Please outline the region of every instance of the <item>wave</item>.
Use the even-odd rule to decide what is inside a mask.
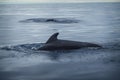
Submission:
[[[3,50],[10,50],[23,52],[28,51],[39,51],[41,50],[37,50],[45,44],[46,43],[32,43],[30,44],[20,44],[16,45],[4,46],[0,46],[0,49]],[[119,41],[117,42],[110,42],[102,44],[101,43],[102,47],[103,48],[95,48],[93,47],[89,48],[91,47],[85,48],[82,49],[86,49],[95,49],[93,50],[98,49],[102,49],[106,50],[104,49],[109,50],[120,50],[120,42]],[[61,51],[57,50],[55,51],[58,52],[64,52],[69,51],[69,50],[63,51],[59,50]],[[70,50],[70,51],[71,51],[72,50]]]
[[[31,52],[35,51],[43,45],[43,43],[35,43],[31,44],[26,44],[16,45],[12,46],[12,45],[10,46],[6,46],[0,47],[1,50],[8,50],[9,52],[9,50],[21,52],[26,52],[24,53],[29,52],[33,51]]]
[[[86,51],[84,52],[91,50],[98,50],[98,48],[86,48],[75,50],[57,50],[51,51],[37,50],[45,44],[46,43],[33,43],[31,44],[23,44],[17,45],[3,46],[0,47],[0,50],[11,51],[21,52],[27,54],[45,54],[49,55],[52,59],[56,59],[59,55],[63,54],[72,53],[78,53],[82,51],[82,52]]]
[[[30,18],[32,19],[28,19],[20,21],[20,22],[29,23],[33,22],[38,23],[78,23],[80,21],[75,19],[59,18]]]
[[[2,46],[0,47],[1,50],[6,50],[9,51],[9,50],[12,50],[12,51],[25,52],[25,53],[29,53],[29,52],[35,53],[36,51],[44,51],[44,50],[39,50],[40,47],[42,47],[45,43],[21,44],[21,45],[14,45],[12,46],[12,45],[11,46]],[[62,52],[62,53],[71,52],[72,50],[54,50],[54,51],[48,51],[48,52],[51,52],[54,53],[55,52],[55,53],[61,53]],[[89,50],[89,49],[93,49],[93,50],[99,49],[99,48],[92,47],[92,48],[89,47],[88,48],[83,48],[83,51],[84,49],[88,49]],[[79,50],[79,49],[78,49]],[[74,51],[74,50],[73,51]]]
[[[96,60],[101,60],[106,63],[116,62],[119,63],[120,61],[119,57],[120,55],[119,56],[120,51],[120,47],[117,43],[116,47],[115,44],[108,45],[108,44],[103,47],[105,48],[100,49],[102,48],[86,48],[75,50],[66,50],[68,51],[64,50],[50,51],[44,51],[38,50],[40,47],[44,45],[44,43],[34,43],[30,44],[22,44],[18,45],[2,46],[1,45],[0,50],[7,51],[16,51],[15,53],[15,55],[17,51],[19,53],[20,51],[20,54],[16,56],[24,56],[33,55],[33,54],[38,56],[42,56],[49,57],[47,58],[51,60],[66,61],[64,62],[69,61],[84,61],[95,60],[96,57],[98,59]],[[1,59],[6,58],[6,57],[3,57],[2,55]],[[9,55],[8,55],[7,57],[12,57]],[[114,48],[110,46],[115,46]]]

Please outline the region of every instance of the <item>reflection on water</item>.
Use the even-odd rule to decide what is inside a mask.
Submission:
[[[0,4],[0,49],[0,63],[0,80],[81,80],[89,80],[87,79],[94,80],[118,80],[120,79],[119,75],[120,73],[119,69],[120,65],[120,31],[120,16],[120,10],[119,8],[120,4],[118,3],[87,3],[77,4],[79,3],[74,4],[70,3],[72,4],[17,4],[19,5],[13,4],[14,5],[6,4]],[[41,44],[39,43],[44,43],[48,39],[51,34],[55,33],[56,32],[60,32],[60,39],[64,39],[71,40],[88,42],[97,43],[103,46],[105,48],[101,49],[84,49],[65,51],[55,51],[51,52],[47,51],[36,51],[36,48],[39,48]],[[67,23],[68,24],[54,23],[21,23],[18,21],[29,19],[37,19],[35,18],[49,19],[53,18],[58,19],[70,19],[81,20],[80,22],[71,24]]]

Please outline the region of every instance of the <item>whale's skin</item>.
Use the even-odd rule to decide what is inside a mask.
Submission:
[[[88,47],[103,47],[97,44],[87,42],[83,42],[75,41],[65,40],[57,39],[57,37],[59,33],[54,33],[56,34],[53,34],[43,46],[38,49],[39,50],[49,50],[47,51],[52,50],[67,50],[78,49]]]

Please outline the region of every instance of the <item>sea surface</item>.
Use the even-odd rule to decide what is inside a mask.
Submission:
[[[120,80],[120,3],[41,3],[39,4],[0,4],[0,80]],[[56,32],[60,33],[58,37],[60,39],[70,40],[77,41],[89,42],[101,45],[103,47],[102,49],[92,48],[87,48],[75,50],[63,51],[41,51],[37,50],[42,44],[46,42],[49,37]]]

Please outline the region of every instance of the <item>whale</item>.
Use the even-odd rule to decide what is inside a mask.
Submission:
[[[86,42],[75,41],[67,40],[58,39],[57,36],[59,35],[58,31],[57,33],[54,33],[46,42],[46,43],[39,48],[37,49],[40,50],[44,50],[48,51],[57,50],[68,50],[79,49],[89,47],[96,47],[100,48],[103,47],[97,44]]]
[[[31,19],[22,20],[18,22],[27,23],[33,23],[31,22],[38,23],[56,23],[66,24],[70,23],[68,24],[73,23],[77,23],[82,21],[80,20],[75,19],[61,18],[29,18]]]

